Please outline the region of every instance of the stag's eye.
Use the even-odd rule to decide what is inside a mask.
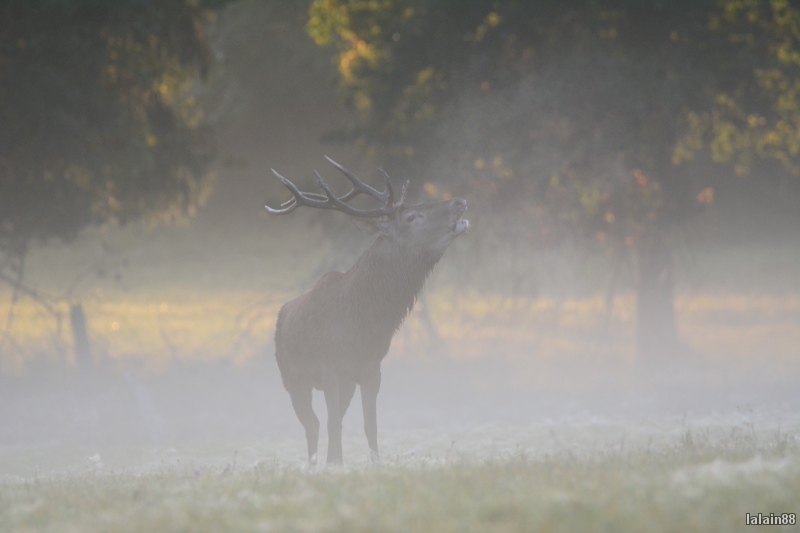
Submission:
[[[415,213],[412,213],[405,216],[405,221],[408,223],[412,222],[415,219],[416,215]]]

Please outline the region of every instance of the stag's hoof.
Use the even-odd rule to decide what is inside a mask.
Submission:
[[[317,453],[314,453],[309,459],[309,465],[312,466],[316,466],[317,464]]]
[[[377,465],[381,463],[381,460],[379,454],[376,450],[370,450],[370,454],[371,462],[373,465]]]
[[[326,462],[326,466],[342,466],[343,462],[342,452],[333,452],[329,451]]]

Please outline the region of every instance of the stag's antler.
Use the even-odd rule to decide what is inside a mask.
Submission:
[[[292,193],[293,198],[281,205],[282,209],[275,209],[265,206],[270,213],[277,214],[287,214],[302,205],[315,208],[338,210],[352,216],[359,217],[377,217],[391,215],[404,203],[409,181],[404,184],[398,201],[394,203],[394,192],[388,175],[383,169],[379,169],[385,179],[386,189],[381,192],[363,182],[352,173],[325,155],[325,158],[347,177],[353,183],[353,189],[343,196],[337,198],[318,172],[314,170],[319,186],[326,194],[302,192],[290,181],[272,169],[271,170]],[[365,210],[356,209],[346,203],[360,194],[366,194],[384,203],[380,208]]]

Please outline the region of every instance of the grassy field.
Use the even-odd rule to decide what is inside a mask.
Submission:
[[[745,523],[745,513],[796,513],[800,508],[800,430],[795,401],[779,391],[788,407],[762,424],[758,421],[686,424],[657,413],[616,426],[598,422],[586,407],[565,407],[562,415],[538,401],[533,430],[496,426],[455,431],[434,420],[437,430],[381,430],[382,465],[370,466],[360,430],[345,433],[345,468],[306,468],[299,424],[289,421],[296,437],[239,442],[218,434],[216,444],[168,443],[136,448],[120,448],[85,437],[70,444],[38,437],[42,442],[0,447],[0,532],[264,531],[289,532],[652,531],[752,531]],[[528,387],[544,393],[559,387],[567,399],[598,390],[635,386],[637,377],[618,370],[632,367],[633,302],[630,296],[619,296],[607,310],[602,299],[564,300],[513,298],[478,292],[460,294],[433,292],[394,339],[383,399],[391,403],[391,381],[406,360],[410,377],[395,386],[395,402],[407,402],[423,388],[436,391],[435,383],[419,386],[414,359],[444,346],[453,366],[510,359],[514,365],[495,388]],[[177,362],[239,360],[244,367],[268,346],[277,310],[290,293],[262,295],[240,292],[138,292],[134,294],[99,293],[83,300],[95,349],[113,366],[140,363],[157,374]],[[795,296],[680,295],[675,303],[683,339],[720,364],[679,379],[703,390],[721,380],[716,395],[733,395],[754,369],[774,368],[785,391],[796,374],[800,341],[800,302]],[[51,317],[25,299],[15,309],[14,341],[19,349],[19,369],[39,350],[54,353],[59,343],[69,361],[69,330],[56,331]],[[258,399],[237,372],[221,386],[222,374],[212,369],[215,378],[199,382],[195,392],[180,384],[189,404],[204,396],[214,405],[236,390],[244,403]],[[211,407],[195,403],[171,416],[167,396],[157,394],[157,383],[144,381],[168,426],[193,415],[213,433],[226,426],[202,413]],[[527,408],[494,397],[496,391],[480,384],[492,377],[478,366],[475,392],[494,410]],[[10,420],[27,428],[25,409],[48,411],[72,400],[67,391],[49,400],[35,397]],[[673,393],[685,396],[680,413],[701,408],[702,400],[677,387]],[[647,410],[651,391],[642,385],[626,400]],[[78,431],[67,406],[57,412],[62,431]],[[264,425],[292,417],[285,395],[279,415],[264,414]],[[79,422],[89,429],[119,419],[111,410],[98,422]],[[215,416],[230,419],[243,406],[226,404]],[[565,361],[569,373],[547,372],[547,365]],[[126,386],[118,376],[105,384],[109,389]],[[405,408],[419,425],[426,413]],[[124,416],[146,417],[141,405]],[[266,409],[267,396],[251,410]],[[271,394],[283,394],[277,381]],[[615,378],[605,382],[599,369]],[[776,528],[796,532],[796,525]]]
[[[744,513],[796,513],[800,508],[800,451],[794,436],[781,433],[758,434],[745,427],[712,430],[684,430],[672,436],[583,446],[566,435],[557,447],[528,448],[518,436],[510,436],[498,447],[485,444],[504,436],[499,431],[461,437],[465,443],[483,442],[472,448],[454,443],[409,451],[399,444],[400,436],[388,437],[390,451],[380,466],[369,466],[364,458],[343,468],[305,468],[297,455],[300,442],[290,442],[293,452],[285,453],[273,442],[261,442],[244,451],[201,449],[151,453],[147,462],[108,452],[115,467],[104,465],[100,455],[72,459],[78,464],[55,474],[25,476],[6,475],[0,479],[0,531],[28,532],[253,531],[321,532],[414,531],[439,532],[499,531],[718,532],[749,531]],[[0,454],[4,462],[24,463],[34,452],[24,451]],[[591,438],[592,428],[575,433]],[[797,525],[778,529],[796,532]]]

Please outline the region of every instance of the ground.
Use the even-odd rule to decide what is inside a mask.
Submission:
[[[382,465],[369,465],[361,437],[351,434],[345,443],[347,466],[307,468],[301,458],[304,447],[300,439],[275,439],[217,446],[137,449],[108,448],[88,456],[89,448],[68,450],[56,447],[2,452],[0,459],[7,472],[0,480],[0,531],[396,531],[748,531],[746,513],[796,513],[800,507],[800,454],[795,437],[800,426],[796,417],[782,429],[756,429],[759,424],[704,421],[698,428],[683,422],[626,426],[599,420],[577,420],[516,429],[492,427],[457,431],[408,431],[383,434],[384,456]],[[57,465],[55,471],[32,473],[39,464]]]

